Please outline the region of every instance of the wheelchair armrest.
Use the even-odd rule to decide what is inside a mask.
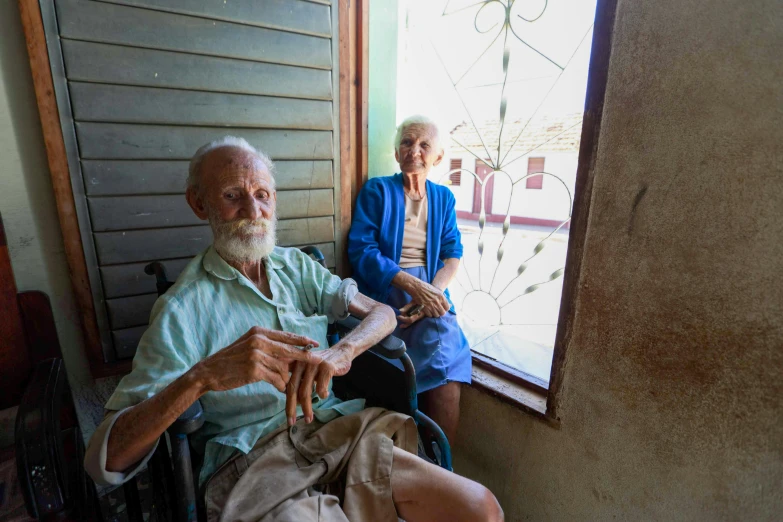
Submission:
[[[62,359],[54,358],[40,362],[35,368],[31,380],[27,386],[16,416],[15,435],[15,449],[18,479],[29,515],[37,519],[42,519],[45,515],[58,512],[63,509],[67,500],[67,486],[65,482],[65,469],[62,442],[60,435],[60,412],[67,382]]]
[[[167,432],[173,435],[188,435],[196,431],[204,424],[203,411],[200,401],[196,401],[167,429]]]
[[[204,423],[203,409],[200,401],[195,401],[167,430],[171,447],[171,457],[173,469],[175,498],[172,503],[176,514],[175,520],[195,520],[197,502],[196,481],[194,476],[190,450],[187,436],[201,427]]]
[[[400,359],[406,352],[406,347],[404,342],[400,339],[390,334],[374,346],[369,350],[377,354],[390,359]],[[348,316],[347,318],[337,321],[338,327],[346,331],[354,330],[360,324],[360,320],[352,316]]]

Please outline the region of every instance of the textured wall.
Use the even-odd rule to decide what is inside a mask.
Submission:
[[[498,494],[510,520],[779,520],[783,509],[783,247],[783,62],[783,5],[777,0],[692,2],[619,0],[605,106],[572,343],[568,347],[560,412],[559,431],[471,389],[465,392],[462,426],[456,457],[458,469],[488,484]]]
[[[74,383],[89,381],[89,374],[84,353],[78,313],[73,297],[43,140],[24,38],[16,2],[3,0],[0,4],[0,207],[6,232],[18,290],[42,290],[49,295],[68,373]]]
[[[399,11],[398,0],[385,0],[381,2],[373,2],[369,12],[369,57],[383,57],[369,60],[368,121],[368,176],[373,177],[390,175],[398,171],[398,165],[394,157],[394,139],[397,122],[397,69],[398,21]]]

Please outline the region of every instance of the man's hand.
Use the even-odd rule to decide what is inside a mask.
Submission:
[[[289,427],[295,423],[297,402],[301,405],[306,422],[313,422],[312,396],[314,384],[319,396],[323,399],[328,398],[328,386],[331,379],[335,376],[341,376],[347,374],[350,369],[353,356],[353,349],[339,343],[326,350],[317,353],[321,360],[309,363],[303,362],[297,362],[292,365],[292,374],[286,389],[286,412]]]
[[[226,391],[263,380],[270,383],[281,392],[285,391],[290,378],[289,373],[295,362],[318,364],[321,360],[318,354],[297,347],[319,346],[317,342],[307,337],[287,332],[271,330],[259,327],[254,327],[232,344],[200,362],[193,368],[204,384],[206,391]]]

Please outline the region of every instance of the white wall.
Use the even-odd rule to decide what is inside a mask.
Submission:
[[[552,152],[548,151],[532,155],[545,158],[545,171],[561,178],[564,184],[550,176],[545,176],[542,189],[525,189],[525,181],[517,182],[513,188],[513,199],[511,203],[511,215],[515,216],[558,221],[564,221],[569,216],[569,192],[573,196],[578,156],[578,152]],[[509,207],[509,199],[512,195],[512,180],[517,180],[527,174],[527,156],[510,164],[506,171],[510,176],[498,173],[495,177],[492,199],[492,213],[504,215]],[[471,174],[463,172],[460,186],[451,187],[457,201],[457,210],[471,212],[473,207],[474,178]],[[456,151],[452,153],[445,163],[449,164],[450,159],[462,159],[462,167],[475,172],[475,157],[468,153]]]
[[[18,291],[41,290],[49,295],[68,374],[73,383],[88,382],[90,378],[84,353],[79,315],[73,296],[42,135],[23,32],[16,2],[4,1],[0,3],[0,205]]]

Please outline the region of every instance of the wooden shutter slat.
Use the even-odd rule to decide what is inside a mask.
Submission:
[[[331,47],[324,44],[324,38],[195,17],[86,0],[56,0],[57,14],[61,37],[73,39],[200,54],[325,69],[331,69]]]
[[[88,201],[94,232],[171,227],[203,224],[188,205],[183,195],[170,195],[152,196],[90,197]],[[279,219],[330,216],[334,214],[334,195],[331,189],[303,190],[279,192],[277,198],[277,211]]]
[[[209,225],[166,228],[94,233],[95,242],[99,264],[104,265],[186,257],[196,255],[212,243],[212,233]],[[334,217],[311,218],[280,220],[277,225],[278,243],[283,246],[314,244],[334,241]]]
[[[239,94],[213,93],[184,90],[71,82],[70,91],[74,120],[125,123],[144,123],[207,126],[230,126],[260,128],[332,130],[332,102]]]
[[[155,278],[144,273],[144,267],[148,262],[141,262],[116,265],[104,266],[100,269],[106,298],[109,299],[156,292]],[[161,261],[166,269],[169,280],[175,280],[187,264],[191,261],[191,257]],[[332,269],[335,265],[335,251],[333,242],[314,244],[324,255],[327,266]]]
[[[290,0],[232,0],[228,2],[195,2],[191,0],[103,0],[110,3],[140,7],[146,7],[170,12],[200,16],[212,19],[229,21],[307,34],[311,34],[328,38],[331,36],[331,24],[329,4],[321,5],[306,1]]]
[[[188,89],[196,90],[326,100],[332,100],[332,80],[330,71],[284,65],[263,63],[185,53],[72,40],[63,40],[62,45],[68,80],[76,81]]]
[[[190,159],[195,151],[204,144],[227,135],[240,136],[275,159],[300,159],[304,160],[329,159],[333,158],[332,131],[269,130],[205,127],[185,127],[153,125],[77,122],[76,126],[80,146],[81,158],[87,159]]]
[[[149,322],[150,311],[157,298],[157,292],[149,294],[115,299],[107,299],[106,304],[109,316],[110,325],[112,329],[120,329],[145,325]]]
[[[85,188],[87,196],[103,196],[145,194],[184,194],[187,180],[189,162],[185,160],[163,161],[83,160],[82,167]],[[275,161],[277,192],[288,190],[329,189],[333,186],[332,161]]]

